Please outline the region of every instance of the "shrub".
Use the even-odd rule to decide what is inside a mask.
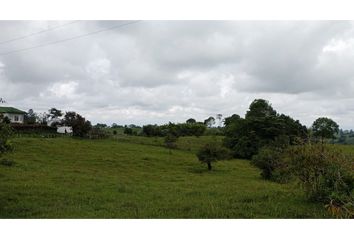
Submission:
[[[271,180],[276,182],[283,183],[288,182],[291,176],[289,172],[288,163],[284,159],[283,149],[278,147],[271,146],[267,146],[260,149],[259,153],[253,156],[251,163],[262,170],[261,176],[267,180]]]
[[[124,130],[124,134],[131,135],[133,135],[133,129],[131,128],[125,127]]]
[[[117,130],[113,130],[113,135],[117,135]]]
[[[353,210],[354,199],[353,195],[354,189],[354,162],[353,157],[347,155],[331,147],[320,144],[316,144],[314,145],[306,145],[289,148],[286,155],[290,162],[293,174],[298,177],[303,187],[307,196],[311,200],[326,203],[328,208],[334,208],[341,209],[341,211],[333,211],[341,214],[340,217],[346,216],[353,217]]]
[[[197,156],[200,162],[201,161],[202,163],[206,163],[208,167],[208,171],[212,169],[212,167],[211,163],[216,161],[221,160],[229,159],[231,155],[229,150],[226,148],[216,144],[217,143],[207,143],[198,151]]]

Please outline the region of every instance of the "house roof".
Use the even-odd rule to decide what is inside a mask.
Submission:
[[[26,112],[20,110],[12,107],[0,107],[0,113],[10,113],[21,114],[25,114]]]

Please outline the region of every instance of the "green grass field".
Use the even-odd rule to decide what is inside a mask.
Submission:
[[[194,153],[198,146],[212,137],[195,138],[191,137],[181,138],[178,145],[181,150],[173,150],[171,156],[168,150],[160,146],[163,140],[158,138],[128,137],[124,138],[101,140],[84,140],[68,138],[16,138],[12,140],[16,150],[3,156],[16,162],[12,167],[0,165],[0,218],[326,218],[330,217],[321,204],[306,202],[300,187],[294,184],[278,184],[260,179],[259,170],[253,167],[245,160],[236,160],[222,161],[214,164],[214,170],[210,172],[206,171],[206,166],[199,163]]]

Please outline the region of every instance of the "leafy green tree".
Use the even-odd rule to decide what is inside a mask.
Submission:
[[[324,143],[324,139],[335,138],[335,133],[336,135],[339,131],[339,127],[337,123],[331,119],[330,118],[322,117],[317,119],[316,119],[312,125],[312,131],[314,136],[317,137],[321,138],[321,143]]]
[[[63,114],[61,110],[54,108],[52,108],[48,110],[49,114],[48,112],[48,118],[52,120],[63,116]]]
[[[198,151],[197,156],[200,162],[207,164],[209,172],[211,169],[212,171],[212,167],[211,163],[216,161],[229,159],[230,157],[230,153],[228,149],[218,145],[214,143],[207,143]]]
[[[270,103],[266,100],[262,99],[256,99],[250,104],[249,109],[246,114],[246,118],[257,118],[274,117],[276,116],[276,112],[272,107]]]
[[[225,118],[224,122],[225,126],[224,130],[225,134],[224,145],[232,150],[235,157],[245,158],[250,159],[253,155],[258,153],[259,149],[264,146],[272,144],[275,140],[281,136],[285,136],[288,137],[291,145],[297,144],[303,142],[307,139],[307,128],[290,117],[283,114],[278,114],[266,100],[260,99],[256,99],[251,104],[244,119],[235,114],[230,117]]]
[[[125,127],[124,130],[124,134],[131,135],[133,135],[133,129],[128,127]]]
[[[73,136],[82,137],[86,137],[92,128],[92,126],[90,122],[80,115],[75,112],[66,112],[65,116],[64,117],[64,124],[72,127],[73,131]]]
[[[192,118],[189,119],[185,121],[187,122],[185,123],[190,124],[195,124],[196,122],[196,120]]]

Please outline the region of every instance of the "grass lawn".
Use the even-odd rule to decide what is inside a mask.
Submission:
[[[278,184],[262,180],[259,175],[259,170],[253,167],[245,160],[232,160],[215,163],[213,171],[208,172],[205,165],[200,164],[194,154],[197,145],[195,141],[205,141],[205,138],[181,138],[179,144],[183,150],[173,150],[172,155],[164,147],[151,145],[138,143],[143,139],[132,136],[130,139],[84,140],[68,138],[16,138],[12,140],[15,147],[15,152],[6,154],[4,158],[13,159],[17,163],[12,167],[0,165],[0,218],[325,218],[329,217],[322,204],[308,203],[297,185],[293,184]],[[151,139],[143,141],[156,141]]]

